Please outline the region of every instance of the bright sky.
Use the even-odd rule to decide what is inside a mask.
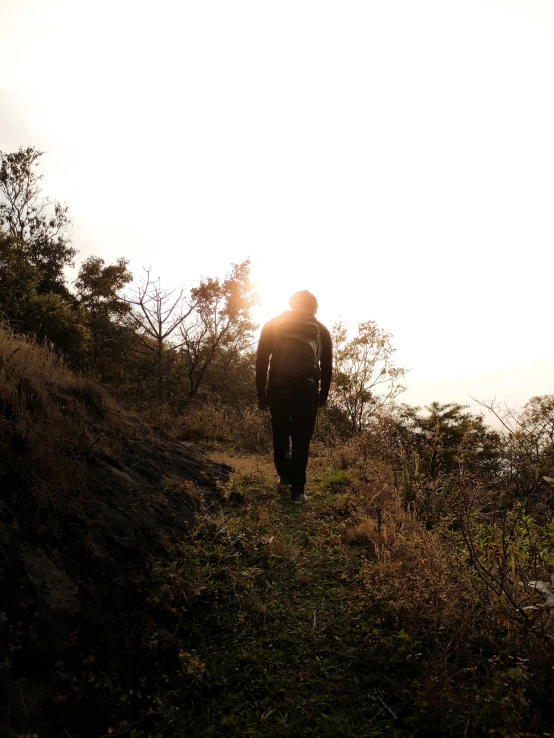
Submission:
[[[224,275],[230,264],[250,257],[262,302],[258,317],[262,321],[287,308],[286,300],[297,289],[310,289],[318,298],[323,322],[374,320],[394,337],[398,363],[410,368],[404,402],[456,401],[471,404],[469,394],[521,406],[533,395],[554,393],[553,293],[554,193],[554,4],[549,0],[438,0],[287,1],[139,2],[135,0],[0,0],[0,150],[32,145],[46,152],[42,166],[45,192],[68,202],[74,221],[74,242],[81,260],[94,253],[109,261],[123,254],[135,273],[147,265],[169,285],[189,284],[202,276]]]

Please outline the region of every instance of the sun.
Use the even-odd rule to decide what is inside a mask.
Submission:
[[[280,265],[267,262],[263,264],[252,264],[252,281],[260,302],[253,312],[256,322],[261,325],[289,308],[288,299],[297,291],[306,289],[315,294],[320,305],[324,304],[332,292],[326,280],[316,276],[315,273],[309,274],[306,268],[291,268],[289,264]],[[315,271],[312,264],[312,272]]]

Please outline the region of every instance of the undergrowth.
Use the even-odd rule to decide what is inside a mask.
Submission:
[[[0,333],[0,473],[3,495],[0,501],[2,667],[10,703],[6,725],[11,738],[18,734],[14,725],[42,724],[44,737],[120,736],[170,738],[189,736],[489,736],[496,738],[547,736],[554,727],[553,668],[553,613],[529,582],[548,579],[554,559],[551,522],[463,471],[447,478],[425,479],[416,464],[399,467],[366,440],[327,443],[316,433],[308,473],[309,505],[297,507],[275,490],[276,477],[269,458],[267,416],[252,410],[199,406],[179,423],[157,410],[144,426],[123,411],[93,382],[70,373],[60,360],[5,331]],[[212,464],[191,446],[205,446],[214,461],[229,464],[236,470],[227,482],[227,468]],[[167,427],[176,441],[157,433]]]
[[[157,736],[423,736],[538,736],[550,726],[548,700],[544,692],[544,668],[536,645],[499,621],[499,613],[477,581],[461,551],[441,534],[427,530],[411,512],[404,510],[390,470],[375,463],[371,479],[363,481],[331,455],[310,463],[310,503],[300,508],[275,491],[274,472],[265,458],[222,452],[214,458],[231,462],[238,471],[223,489],[223,502],[218,512],[199,520],[190,538],[175,549],[173,564],[157,572],[157,587],[150,606],[174,623],[179,643],[176,668],[158,694],[163,706]]]

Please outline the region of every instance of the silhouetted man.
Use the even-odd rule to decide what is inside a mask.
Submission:
[[[280,478],[279,488],[291,488],[291,501],[302,503],[308,501],[304,492],[310,443],[314,429],[318,407],[323,407],[327,401],[332,373],[332,341],[328,329],[315,318],[318,306],[317,299],[308,290],[297,292],[288,300],[291,309],[272,319],[263,326],[258,345],[256,361],[256,385],[259,409],[270,409],[273,440],[275,466]],[[269,382],[267,380],[269,363]]]

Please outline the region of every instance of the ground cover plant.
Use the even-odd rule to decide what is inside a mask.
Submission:
[[[495,602],[473,569],[460,539],[444,531],[430,531],[402,503],[402,490],[396,487],[391,469],[377,461],[365,466],[365,481],[357,478],[354,464],[346,473],[344,451],[315,458],[310,467],[310,504],[300,509],[275,491],[275,476],[268,458],[221,448],[212,450],[212,457],[232,463],[237,471],[224,488],[220,509],[198,520],[192,535],[175,549],[173,565],[158,572],[159,588],[151,603],[178,624],[179,662],[159,696],[164,705],[158,736],[189,735],[331,736],[340,735],[477,735],[520,736],[545,734],[551,728],[552,706],[548,683],[553,660],[526,631],[508,624],[500,601]]]
[[[320,414],[307,477],[310,503],[300,508],[278,493],[268,442],[268,417],[250,410],[198,403],[186,417],[153,408],[140,419],[117,404],[91,378],[71,372],[57,355],[5,329],[0,333],[1,485],[2,690],[6,700],[2,729],[11,738],[35,733],[43,738],[108,736],[355,736],[532,736],[552,731],[553,618],[549,598],[554,551],[549,492],[550,446],[544,442],[542,457],[532,445],[535,473],[529,475],[527,438],[510,439],[510,455],[493,464],[489,443],[484,473],[479,466],[483,448],[464,433],[446,444],[437,430],[418,435],[389,414],[349,439],[334,431],[333,411]],[[464,423],[482,439],[483,428],[465,418]]]
[[[266,416],[245,408],[198,402],[180,417],[158,406],[138,417],[120,407],[95,381],[69,370],[60,357],[5,328],[0,334],[2,614],[3,690],[8,706],[3,725],[9,738],[34,732],[42,736],[156,735],[162,738],[183,735],[479,735],[518,736],[547,734],[552,728],[553,618],[550,599],[554,546],[551,505],[551,446],[545,426],[552,404],[533,402],[526,429],[509,438],[505,448],[481,424],[452,407],[432,407],[440,423],[418,430],[415,412],[381,415],[364,431],[345,438],[337,431],[336,408],[320,414],[309,470],[310,505],[298,508],[276,492]]]

